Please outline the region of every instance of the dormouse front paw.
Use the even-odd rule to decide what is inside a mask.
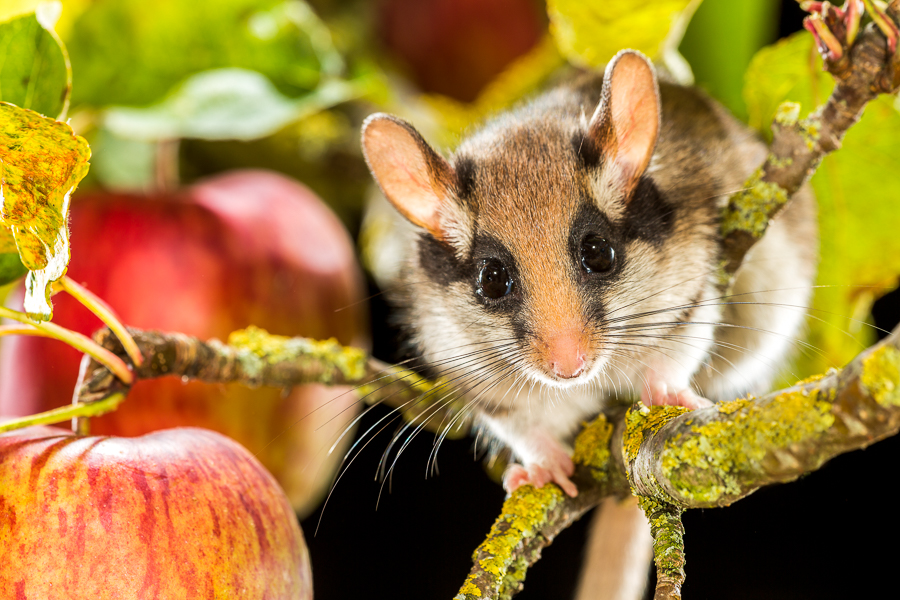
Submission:
[[[577,496],[577,488],[570,478],[574,472],[574,463],[569,455],[559,442],[549,437],[541,436],[538,445],[540,459],[536,461],[525,461],[524,465],[512,463],[507,467],[503,477],[503,487],[509,494],[522,485],[529,484],[539,488],[550,482],[557,484],[566,494],[572,497]]]
[[[692,410],[714,405],[711,401],[697,394],[688,387],[677,389],[673,386],[668,385],[664,380],[652,377],[648,377],[641,394],[641,401],[646,406],[682,406]]]

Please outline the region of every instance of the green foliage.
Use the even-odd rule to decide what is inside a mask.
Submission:
[[[292,122],[361,94],[361,86],[337,80],[327,82],[312,92],[298,99],[285,98],[261,73],[242,69],[231,68],[206,71],[194,75],[159,104],[143,109],[115,107],[107,111],[104,124],[115,136],[145,141],[187,138],[251,140],[270,135]]]
[[[74,71],[78,77],[72,103],[97,106],[120,105],[146,105],[158,101],[177,84],[189,76],[208,69],[234,67],[254,70],[266,76],[281,93],[293,98],[316,88],[323,78],[334,75],[343,68],[343,62],[331,45],[329,33],[304,2],[297,0],[159,0],[152,2],[136,2],[132,0],[97,0],[74,22],[72,35],[67,41]]]
[[[562,53],[573,63],[592,66],[602,66],[620,50],[624,48],[636,49],[654,58],[664,51],[671,35],[680,40],[685,22],[698,4],[700,0],[647,0],[639,3],[632,0],[611,0],[602,2],[579,0],[548,0],[548,11],[551,21],[551,31]]]
[[[51,22],[53,15],[48,14],[49,10],[42,10],[40,16],[32,13],[0,23],[0,100],[53,117],[63,114],[67,108],[71,82],[65,50],[54,31]]]
[[[809,323],[809,342],[819,351],[804,357],[795,373],[821,372],[830,367],[842,366],[873,340],[873,330],[861,323],[869,314],[872,303],[878,296],[896,286],[900,268],[900,238],[897,234],[896,198],[900,197],[900,116],[891,97],[882,97],[870,103],[860,121],[848,131],[840,150],[826,157],[812,179],[819,206],[820,240],[819,285],[813,301],[812,317]],[[801,33],[761,51],[754,59],[747,72],[745,94],[751,124],[766,133],[780,103],[786,100],[800,103],[803,115],[824,102],[833,87],[830,75],[824,73],[811,36]]]
[[[774,40],[776,36],[779,4],[778,0],[704,0],[690,21],[679,49],[691,66],[697,85],[711,94],[739,118],[746,120],[747,112],[742,95],[745,71],[756,52]]]
[[[69,250],[67,220],[70,194],[88,171],[89,147],[83,138],[76,136],[68,125],[7,103],[0,103],[0,163],[2,167],[2,205],[0,209],[0,255],[10,253],[16,248],[24,266],[30,271],[26,280],[25,311],[34,319],[49,320],[51,316],[50,285],[64,275],[69,259]],[[15,274],[14,266],[9,274]]]

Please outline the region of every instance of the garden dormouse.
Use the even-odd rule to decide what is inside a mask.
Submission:
[[[804,188],[747,256],[728,297],[718,288],[720,212],[729,195],[739,190],[767,154],[763,143],[705,95],[690,88],[658,82],[653,66],[639,52],[622,51],[609,63],[603,77],[585,76],[552,89],[528,103],[496,117],[465,139],[446,160],[408,123],[383,113],[370,116],[363,128],[363,148],[369,167],[389,202],[420,231],[409,238],[409,253],[394,292],[412,343],[424,361],[468,399],[477,423],[496,440],[510,448],[516,460],[503,477],[508,491],[528,482],[540,486],[551,480],[575,496],[568,442],[584,420],[614,399],[639,397],[647,404],[676,404],[691,408],[767,388],[783,365],[803,321],[814,274],[816,229],[812,196]]]

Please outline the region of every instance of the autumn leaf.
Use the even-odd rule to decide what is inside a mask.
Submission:
[[[69,246],[67,222],[70,195],[89,169],[90,150],[86,141],[75,134],[67,124],[42,116],[30,110],[0,101],[0,227],[0,253],[16,249],[25,267],[30,271],[26,280],[25,310],[33,319],[49,320],[51,316],[50,284],[64,276],[69,259]]]

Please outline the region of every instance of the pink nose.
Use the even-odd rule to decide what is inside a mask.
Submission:
[[[553,373],[558,377],[564,379],[570,379],[578,376],[584,371],[586,354],[584,344],[579,333],[567,333],[557,335],[549,341],[547,358]]]

